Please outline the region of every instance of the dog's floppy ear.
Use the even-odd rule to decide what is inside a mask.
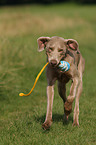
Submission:
[[[39,52],[44,50],[44,47],[45,49],[47,42],[52,38],[48,37],[39,37],[37,40],[38,46],[38,50]]]
[[[79,46],[77,41],[73,39],[66,39],[66,43],[68,47],[69,48],[75,51],[76,50],[77,50]]]

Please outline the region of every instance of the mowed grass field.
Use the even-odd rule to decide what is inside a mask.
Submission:
[[[0,145],[96,145],[96,76],[96,11],[96,5],[86,6],[85,4],[84,6],[72,4],[57,4],[59,5],[41,6],[34,5],[11,7],[1,7],[0,10]],[[63,122],[63,103],[61,99],[58,94],[57,87],[55,84],[55,92],[53,110],[53,122],[52,126],[49,131],[44,131],[41,126],[45,119],[46,113],[47,104],[46,89],[47,83],[46,79],[45,70],[40,78],[33,92],[30,96],[26,97],[18,97],[20,92],[28,93],[33,85],[35,79],[38,73],[46,62],[46,57],[45,52],[38,53],[37,38],[41,36],[60,36],[65,38],[69,38],[76,39],[79,44],[79,48],[86,62],[85,71],[83,79],[83,92],[80,99],[80,114],[79,118],[80,126],[78,127],[72,127],[73,117],[73,111],[70,115],[69,120],[67,124]],[[67,86],[67,96],[69,93],[70,82]],[[74,103],[73,106],[74,109]]]

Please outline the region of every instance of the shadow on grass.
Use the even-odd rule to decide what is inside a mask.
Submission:
[[[64,115],[60,114],[53,114],[52,118],[53,122],[62,122],[64,124],[62,125],[67,125],[71,122],[73,121],[72,118],[71,114],[68,119],[68,121],[64,120]],[[45,113],[43,116],[33,118],[36,120],[34,121],[36,121],[40,123],[40,124],[44,123],[46,117]]]

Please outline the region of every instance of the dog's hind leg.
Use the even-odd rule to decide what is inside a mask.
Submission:
[[[76,95],[75,105],[74,112],[73,121],[73,125],[78,125],[79,127],[79,119],[78,121],[79,117],[79,99],[82,92],[82,79],[80,79],[79,84]]]
[[[79,83],[76,95],[75,105],[74,112],[73,121],[73,125],[79,125],[79,99],[82,92],[82,85],[83,87],[82,80],[82,76],[84,71],[85,65],[85,61],[82,57],[78,66],[79,78]]]
[[[59,81],[58,82],[58,90],[59,94],[63,101],[65,103],[67,99],[66,98],[66,85],[63,81],[63,83]],[[64,120],[68,120],[68,115],[67,117],[65,113],[64,115]]]
[[[64,104],[66,100],[66,84],[63,83],[58,81],[58,91],[60,96],[63,100]]]

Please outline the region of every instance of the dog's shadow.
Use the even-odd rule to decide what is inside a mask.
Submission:
[[[60,114],[53,114],[52,117],[53,122],[62,122],[64,126],[65,125],[66,125],[70,123],[71,121],[72,123],[72,116],[70,115],[68,119],[68,122],[65,118],[64,120],[64,115]],[[40,124],[44,123],[46,117],[45,113],[43,116],[33,118],[36,120],[34,121],[36,121],[40,123]]]

